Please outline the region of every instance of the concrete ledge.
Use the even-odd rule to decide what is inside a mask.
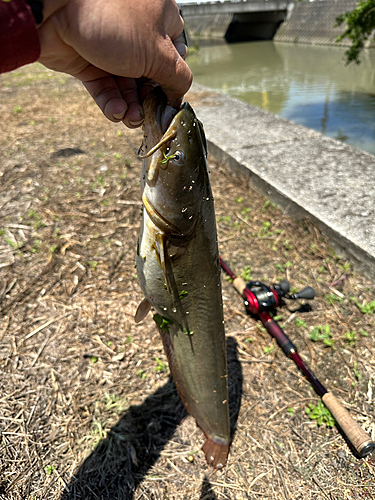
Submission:
[[[192,103],[199,119],[203,122],[209,146],[209,152],[216,160],[223,161],[231,168],[243,172],[249,176],[253,185],[294,219],[309,217],[320,227],[340,253],[350,260],[355,268],[367,274],[371,279],[375,279],[375,156],[324,136],[319,133],[227,96],[215,93],[201,86],[194,84],[190,95]]]

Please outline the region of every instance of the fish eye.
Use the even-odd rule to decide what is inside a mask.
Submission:
[[[182,162],[184,159],[184,153],[181,151],[176,151],[174,155],[173,156],[173,161],[177,163],[182,163]]]

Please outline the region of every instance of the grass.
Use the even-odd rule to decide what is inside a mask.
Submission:
[[[375,300],[374,300],[370,302],[365,302],[361,304],[357,298],[353,298],[354,302],[362,314],[373,314],[375,311]]]
[[[305,411],[309,418],[317,423],[318,426],[324,424],[328,427],[333,427],[335,424],[335,420],[328,409],[324,405],[320,400],[316,405],[310,403]]]
[[[159,372],[167,372],[168,370],[168,363],[167,363],[163,361],[157,357],[155,357],[155,360],[157,364],[154,370],[154,371]]]
[[[310,333],[310,339],[314,342],[323,341],[324,344],[329,347],[333,347],[334,341],[332,338],[331,328],[330,326],[326,324],[327,325],[319,325],[313,328]]]
[[[250,265],[246,265],[241,271],[240,275],[242,279],[246,282],[250,281],[252,279],[251,272],[251,267]]]
[[[229,281],[222,279],[224,314],[227,339],[229,401],[233,435],[228,467],[222,472],[214,472],[206,465],[201,448],[205,438],[193,419],[187,416],[170,376],[159,333],[151,314],[137,325],[132,317],[143,296],[133,274],[140,217],[139,164],[134,151],[141,142],[140,130],[130,131],[105,119],[80,84],[69,78],[62,85],[57,78],[39,78],[29,87],[15,86],[12,73],[0,76],[5,106],[0,133],[2,151],[0,194],[1,237],[0,242],[0,347],[1,401],[0,498],[5,500],[44,499],[48,500],[147,499],[190,500],[284,498],[293,500],[366,499],[374,495],[374,458],[357,461],[336,428],[327,426],[311,387],[259,323],[245,313],[243,302]],[[251,188],[247,179],[210,160],[209,166],[215,199],[220,253],[236,274],[246,270],[253,279],[269,284],[276,282],[281,269],[293,287],[313,286],[317,293],[309,311],[301,312],[302,300],[277,309],[286,332],[317,376],[344,404],[369,434],[373,424],[374,339],[375,315],[368,306],[364,314],[356,303],[364,307],[373,302],[374,283],[355,273],[339,255],[330,251],[328,241],[309,220],[294,222]],[[69,146],[84,152],[68,159],[55,155]],[[334,289],[344,296],[342,301],[327,301],[325,295],[336,294],[330,284],[337,282]],[[16,250],[3,238],[24,243]],[[309,335],[318,324],[317,339],[314,343]],[[325,339],[334,342],[335,350],[326,346]],[[199,331],[194,331],[192,342],[199,341]],[[57,123],[48,122],[52,109]],[[317,415],[312,421],[306,407]],[[22,114],[11,111],[20,105]],[[321,417],[322,426],[313,425]]]

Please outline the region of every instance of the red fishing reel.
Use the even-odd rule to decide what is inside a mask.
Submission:
[[[243,292],[243,295],[245,299],[245,306],[248,311],[253,314],[257,314],[261,312],[272,311],[278,307],[281,303],[283,298],[294,300],[301,299],[313,299],[315,296],[315,292],[312,287],[308,286],[299,292],[291,294],[289,294],[290,286],[289,282],[283,279],[279,284],[275,284],[271,287],[264,284],[259,281],[250,281]]]

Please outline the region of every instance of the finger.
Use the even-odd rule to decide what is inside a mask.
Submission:
[[[137,84],[136,80],[132,78],[120,77],[116,77],[116,81],[117,85],[122,97],[127,105],[127,109],[125,114],[122,120],[127,127],[131,128],[135,128],[140,126],[143,122],[143,111],[140,102]]]
[[[179,36],[175,39],[172,38],[172,41],[176,49],[182,58],[185,60],[188,52],[188,43],[186,33],[184,28],[183,30]]]
[[[190,69],[178,52],[170,39],[162,39],[156,47],[157,54],[149,71],[145,76],[153,80],[161,86],[168,99],[169,104],[174,107],[178,107],[184,94],[188,91],[191,85],[193,76]]]
[[[175,1],[172,1],[168,6],[166,10],[165,23],[166,21],[166,33],[172,40],[176,40],[180,36],[184,29],[184,21],[180,13],[180,9]]]
[[[186,59],[188,52],[188,48],[186,44],[182,42],[178,41],[173,41],[173,43],[177,51],[184,61]]]
[[[123,98],[119,89],[116,81],[113,76],[107,76],[91,81],[83,81],[84,85],[99,107],[107,118],[112,121],[117,122],[121,121],[124,117],[128,109],[127,104]]]
[[[140,98],[140,102],[143,103],[147,95],[151,92],[154,87],[158,86],[155,81],[143,77],[139,79],[137,79],[137,81],[138,93]]]

